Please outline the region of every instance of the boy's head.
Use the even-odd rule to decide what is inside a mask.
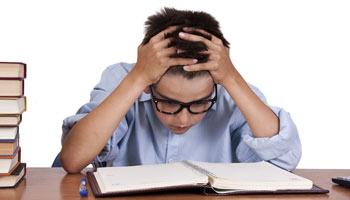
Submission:
[[[185,32],[182,27],[192,27],[202,29],[215,36],[222,40],[224,46],[229,47],[229,43],[224,37],[220,29],[218,21],[213,17],[209,14],[204,12],[181,10],[177,10],[173,8],[164,8],[160,12],[148,17],[148,19],[145,23],[145,36],[142,43],[144,45],[148,43],[151,38],[170,26],[179,26],[176,30],[171,33],[165,35],[165,38],[173,38],[171,44],[170,42],[169,47],[173,46],[183,51],[184,52],[172,54],[171,57],[194,58],[198,60],[198,63],[203,63],[207,61],[209,56],[208,54],[199,53],[200,51],[207,50],[207,46],[202,42],[196,42],[188,41],[180,39],[178,35],[180,31]],[[182,65],[178,65],[174,66],[171,66],[166,73],[167,74],[182,75],[187,78],[190,79],[197,76],[209,75],[208,71],[202,71],[188,72],[184,70]],[[203,34],[197,31],[190,31],[187,33],[195,34],[206,38],[210,40],[212,36]]]
[[[154,110],[160,121],[170,129],[174,134],[183,134],[190,128],[198,123],[205,115],[215,103],[216,89],[216,85],[214,88],[214,82],[208,71],[202,71],[188,72],[183,70],[183,66],[171,66],[157,83],[146,89],[145,92],[152,93]],[[180,53],[176,53],[170,57],[194,58],[198,60],[199,64],[207,61],[209,56],[208,54],[199,53],[200,51],[207,50],[207,46],[202,42],[193,42],[180,39],[178,35],[180,31],[185,32],[182,27],[192,27],[204,30],[222,40],[224,46],[229,47],[229,43],[223,36],[220,30],[218,22],[210,15],[204,12],[188,11],[178,10],[170,8],[164,8],[161,12],[149,17],[145,24],[146,26],[145,37],[142,43],[144,45],[148,43],[151,38],[170,26],[177,26],[177,29],[171,33],[165,35],[165,38],[173,38],[168,47],[174,46],[183,51]],[[210,40],[212,36],[203,34],[197,31],[189,31],[189,33],[202,36]],[[188,103],[192,103],[190,106]]]

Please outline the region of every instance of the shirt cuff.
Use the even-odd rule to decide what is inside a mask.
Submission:
[[[293,151],[301,152],[300,147],[295,145],[295,140],[298,140],[296,144],[300,144],[297,128],[291,118],[289,113],[277,108],[271,108],[279,118],[280,124],[280,129],[278,134],[273,136],[270,138],[255,138],[249,128],[245,130],[242,134],[242,139],[245,144],[256,153],[257,156],[264,160],[270,160],[275,159],[282,156],[292,150]],[[290,149],[292,148],[299,148],[297,149]]]

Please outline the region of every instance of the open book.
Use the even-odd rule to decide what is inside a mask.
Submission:
[[[93,191],[96,196],[107,196],[128,194],[176,189],[195,188],[204,188],[209,189],[215,193],[220,194],[249,193],[259,193],[259,191],[263,193],[282,193],[277,191],[290,191],[288,193],[326,193],[327,191],[319,188],[315,189],[312,181],[284,170],[264,161],[255,163],[210,163],[194,161],[182,161],[182,162],[167,164],[150,165],[123,167],[113,167],[99,168],[94,172],[87,172],[90,185]]]

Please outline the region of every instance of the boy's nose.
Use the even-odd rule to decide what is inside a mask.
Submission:
[[[185,108],[181,110],[177,115],[178,121],[182,124],[187,124],[188,121],[190,117],[191,113],[189,113],[188,109]]]

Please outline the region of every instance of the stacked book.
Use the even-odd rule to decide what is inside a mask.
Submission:
[[[26,64],[22,63],[8,62],[0,62],[0,188],[5,187],[16,187],[26,174],[26,164],[21,162],[21,148],[19,144],[20,137],[19,136],[19,126],[22,120],[22,114],[26,109],[26,98],[24,95],[24,80],[26,77]]]

